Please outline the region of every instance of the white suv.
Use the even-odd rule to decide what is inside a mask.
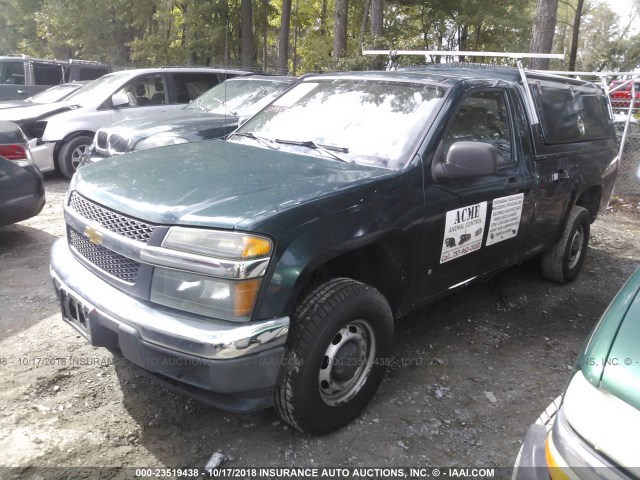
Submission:
[[[73,175],[83,155],[91,143],[98,128],[108,126],[120,120],[178,109],[207,90],[228,78],[249,73],[243,71],[193,67],[189,68],[161,68],[128,70],[108,74],[88,84],[62,102],[52,104],[10,109],[0,112],[0,119],[15,121],[20,125],[30,141],[35,163],[44,172],[58,168],[68,179]]]

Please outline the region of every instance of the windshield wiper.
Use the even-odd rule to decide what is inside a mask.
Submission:
[[[349,153],[349,149],[345,147],[341,147],[330,145],[323,144],[319,144],[311,140],[304,141],[300,141],[280,139],[276,139],[275,142],[282,144],[300,146],[317,150],[319,150],[327,154],[336,159],[345,163],[351,163],[350,161],[338,155],[333,152]]]
[[[238,133],[234,133],[230,136],[239,136],[249,138],[255,140],[264,145],[274,150],[278,150],[278,146],[276,145],[274,141],[268,138],[256,135],[252,132],[240,132]]]

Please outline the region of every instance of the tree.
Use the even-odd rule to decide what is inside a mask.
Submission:
[[[573,27],[571,46],[569,60],[569,65],[568,69],[571,71],[576,71],[576,63],[578,46],[579,34],[580,25],[583,11],[584,0],[578,0],[574,18]]]
[[[384,0],[371,0],[371,27],[372,45],[374,49],[378,49],[382,47],[383,38],[384,30],[383,32],[384,24]],[[383,65],[383,59],[378,56],[371,65],[371,69],[382,69]]]
[[[37,25],[35,17],[35,13],[40,11],[43,7],[43,0],[4,0],[0,9],[0,54],[19,53],[38,55],[43,55],[46,50],[46,42],[37,35]]]
[[[280,31],[278,37],[278,73],[287,74],[288,72],[289,36],[290,28],[291,0],[283,0],[280,27]]]
[[[364,47],[364,38],[366,33],[370,12],[371,4],[371,0],[365,0],[364,7],[361,24],[360,28],[359,41],[361,48]]]
[[[255,66],[255,50],[253,30],[253,19],[252,0],[242,0],[241,5],[240,30],[240,62],[242,67],[247,68]]]
[[[378,46],[379,39],[383,36],[384,7],[384,0],[371,0],[371,31],[373,38],[374,45]]]
[[[347,33],[348,11],[348,0],[336,0],[335,11],[334,30],[333,53],[333,58],[336,60],[342,57],[347,45]]]
[[[537,0],[530,51],[533,53],[551,53],[553,44],[553,39],[555,31],[558,4],[558,0]],[[532,59],[529,66],[533,69],[549,69],[549,59]]]
[[[633,8],[619,17],[600,0],[364,0],[357,1],[339,0],[94,0],[88,9],[86,0],[0,0],[0,54],[21,53],[44,57],[98,59],[112,64],[115,68],[185,64],[274,69],[284,74],[291,68],[295,74],[340,69],[380,68],[386,57],[361,57],[360,48],[420,50],[462,50],[558,52],[576,52],[568,58],[577,70],[625,68],[632,69],[640,59],[640,40],[630,29],[640,1],[633,0]],[[439,62],[440,58],[401,57],[401,64]],[[539,45],[545,33],[548,41],[544,47]],[[507,60],[478,59],[513,64]],[[553,24],[557,24],[557,34],[553,35]],[[549,33],[554,45],[550,51]],[[454,57],[443,61],[464,59]]]

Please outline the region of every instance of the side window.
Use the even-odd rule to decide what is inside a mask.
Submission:
[[[542,130],[545,143],[551,145],[595,140],[608,138],[610,130],[608,110],[605,94],[597,87],[592,85],[576,85],[538,80],[532,84],[532,91]]]
[[[116,93],[125,93],[129,99],[129,104],[119,107],[135,107],[160,105],[165,103],[164,75],[160,74],[155,74],[138,77],[132,80],[119,91]]]
[[[512,138],[507,104],[504,92],[477,92],[466,97],[444,136],[443,142],[445,158],[452,144],[459,141],[470,141],[488,143],[494,145],[499,151],[498,163],[499,167],[513,162],[512,153]]]
[[[213,73],[174,73],[173,77],[176,88],[176,103],[188,103],[219,83],[217,74]]]
[[[41,62],[32,62],[35,85],[55,85],[63,83],[63,69],[61,65]]]
[[[0,84],[6,84],[25,85],[25,74],[24,65],[25,65],[23,61],[4,61],[0,63]]]

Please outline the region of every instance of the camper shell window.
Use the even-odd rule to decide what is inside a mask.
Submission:
[[[548,144],[561,144],[604,139],[609,137],[609,110],[607,104],[607,99],[603,92],[596,86],[581,86],[569,84],[561,84],[539,80],[535,80],[530,84],[532,93],[540,120],[544,141]]]

